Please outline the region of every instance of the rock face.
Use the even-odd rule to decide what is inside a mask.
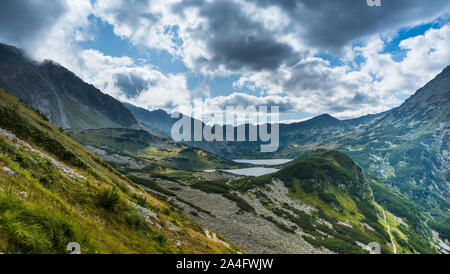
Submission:
[[[439,202],[445,200],[449,193],[449,176],[448,169],[450,162],[450,71],[450,65],[439,75],[418,91],[403,104],[372,124],[365,131],[357,131],[353,137],[354,141],[349,138],[338,141],[339,150],[346,152],[371,174],[394,186],[428,208],[440,207],[445,210],[445,203]],[[347,152],[348,145],[357,150]]]
[[[137,128],[137,123],[130,111],[112,97],[103,93],[95,87],[84,82],[73,73],[61,66],[51,61],[46,61],[39,63],[31,60],[19,49],[6,45],[0,44],[0,86],[43,114],[54,124],[61,128],[70,129],[119,128]]]

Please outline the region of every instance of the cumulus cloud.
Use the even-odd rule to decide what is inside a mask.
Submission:
[[[328,1],[293,0],[272,1],[266,0],[252,0],[257,5],[263,7],[277,6],[281,8],[290,19],[291,24],[286,29],[296,29],[300,35],[308,45],[321,48],[334,50],[339,49],[357,39],[377,33],[382,33],[403,26],[415,25],[420,23],[429,21],[443,13],[448,12],[449,2],[445,0],[426,1],[416,0],[382,0],[382,7],[376,8],[368,6],[365,0],[358,1],[352,0]]]
[[[174,17],[170,17],[169,9],[171,4],[177,1],[171,0],[164,1],[148,0],[96,0],[94,3],[94,9],[93,14],[97,17],[114,26],[114,33],[120,37],[129,39],[136,47],[149,47],[157,49],[165,50],[174,56],[178,56],[180,52],[177,44],[179,41],[175,30],[178,23]]]
[[[244,11],[242,6],[235,2],[231,1],[210,1],[187,1],[179,3],[173,7],[173,11],[185,18],[188,16],[187,11],[193,8],[195,8],[199,17],[205,20],[195,28],[183,30],[189,34],[188,39],[195,39],[203,42],[209,56],[198,56],[194,58],[195,65],[201,67],[205,65],[213,69],[223,66],[227,69],[234,71],[246,69],[258,71],[264,69],[276,69],[283,63],[297,56],[290,45],[277,41],[270,31],[267,31],[261,23],[251,19]]]
[[[157,109],[176,110],[182,112],[188,109],[190,106],[191,95],[187,87],[187,82],[184,74],[173,74],[165,75],[149,65],[139,65],[132,59],[128,57],[115,57],[107,56],[96,50],[85,50],[80,53],[84,66],[80,71],[80,76],[88,82],[93,84],[104,92],[109,94],[122,101],[128,102],[138,106],[150,109]]]
[[[205,102],[209,108],[221,111],[226,110],[227,106],[236,107],[241,107],[245,109],[249,107],[256,107],[265,106],[267,107],[278,106],[280,112],[290,112],[294,111],[298,109],[297,103],[295,99],[287,97],[273,95],[267,96],[256,96],[244,93],[233,93],[226,96],[219,96],[212,98],[208,98]]]
[[[366,114],[380,112],[400,104],[405,97],[410,95],[429,81],[445,67],[450,59],[450,51],[448,47],[450,43],[450,23],[439,28],[428,30],[425,34],[403,40],[398,47],[407,52],[402,61],[395,61],[391,53],[382,53],[386,43],[380,36],[376,35],[367,40],[364,45],[352,48],[354,58],[359,56],[364,60],[357,71],[349,65],[333,67],[326,61],[320,58],[309,57],[288,68],[282,67],[276,71],[243,75],[234,85],[237,88],[247,87],[251,89],[263,89],[269,94],[279,94],[283,93],[299,101],[298,106],[302,110],[314,113],[330,112],[341,118],[350,118]]]
[[[137,74],[132,72],[128,74],[123,72],[119,72],[114,75],[116,86],[121,90],[122,90],[125,95],[130,98],[138,96],[140,94],[150,86],[154,85],[154,82],[150,81],[146,81],[144,78]]]
[[[85,50],[79,46],[78,42],[95,39],[92,22],[89,17],[94,14],[94,7],[90,0],[64,1],[7,1],[1,4],[0,15],[0,42],[13,44],[24,49],[37,60],[51,59],[70,69],[85,81],[94,85],[102,91],[111,95],[122,101],[126,101],[145,108],[164,108],[170,110],[184,110],[183,105],[189,104],[190,94],[187,88],[186,78],[183,74],[175,75],[165,75],[150,65],[137,64],[135,60],[128,57],[119,58],[108,56],[97,50]],[[134,1],[129,6],[136,10],[122,10],[117,15],[118,19],[133,27],[140,23],[140,17],[151,20],[151,14],[144,11],[148,1]],[[110,3],[110,8],[114,8],[114,1]]]
[[[449,25],[445,24],[422,35],[406,39],[398,45],[406,54],[400,62],[384,50],[386,40],[394,37],[400,27],[410,27],[425,22],[429,22],[449,12],[449,2],[445,0],[426,1],[414,0],[383,0],[381,9],[368,7],[365,0],[320,1],[300,0],[214,0],[139,0],[17,1],[5,0],[0,6],[0,41],[13,44],[23,48],[37,59],[52,59],[62,64],[105,92],[121,100],[151,109],[158,108],[181,111],[189,108],[191,99],[199,96],[208,98],[206,103],[219,109],[227,105],[279,105],[282,112],[303,111],[313,113],[329,113],[345,118],[383,111],[401,103],[403,99],[428,81],[449,63]],[[96,39],[94,29],[98,19],[112,25],[115,34],[134,45],[138,50],[165,50],[174,58],[182,61],[189,70],[184,74],[163,74],[150,64],[140,63],[128,57],[110,57],[99,51],[82,48],[78,42]],[[211,98],[210,82],[215,76],[240,76],[227,95]],[[205,80],[192,90],[188,90],[187,79],[190,75],[202,75]],[[321,53],[327,53],[342,61],[341,65],[331,65]]]
[[[64,2],[56,0],[19,1],[13,0],[5,0],[1,2],[0,15],[0,37],[6,42],[16,45],[24,45],[33,42],[51,28],[66,11],[67,7]]]
[[[431,20],[448,11],[449,3],[445,0],[437,0],[432,2],[401,0],[393,1],[385,0],[381,8],[372,8],[367,5],[365,0],[322,1],[294,0],[273,1],[261,0],[244,1],[240,0],[227,1],[223,0],[210,1],[204,0],[165,1],[145,0],[128,2],[124,0],[109,1],[105,0],[96,0],[96,15],[114,26],[115,33],[121,36],[130,38],[133,44],[164,50],[182,59],[189,68],[200,72],[232,73],[249,71],[274,70],[285,64],[292,64],[307,56],[309,52],[326,51],[337,52],[352,42],[377,33],[389,32],[396,28],[413,25]]]

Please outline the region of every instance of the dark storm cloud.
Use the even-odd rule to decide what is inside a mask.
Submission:
[[[417,21],[432,20],[449,9],[449,0],[426,1],[416,0],[382,0],[382,7],[368,7],[366,0],[341,0],[337,1],[299,0],[249,0],[258,6],[263,7],[277,6],[287,14],[289,24],[280,32],[285,34],[292,33],[298,33],[302,41],[313,48],[334,53],[338,52],[342,47],[369,35],[391,30]],[[302,58],[299,53],[294,51],[288,44],[277,41],[274,36],[281,33],[272,33],[260,23],[253,20],[243,11],[243,6],[232,1],[219,0],[215,1],[193,0],[185,0],[173,6],[172,10],[181,15],[188,7],[196,7],[199,11],[199,16],[206,19],[204,24],[197,28],[190,30],[192,36],[205,42],[212,53],[211,58],[199,57],[196,61],[199,66],[209,66],[213,69],[221,65],[231,70],[247,69],[255,71],[265,70],[274,70],[284,63],[294,64]]]
[[[136,74],[132,73],[129,74],[125,73],[118,73],[114,75],[116,86],[124,92],[128,98],[132,98],[138,96],[141,92],[145,90],[150,86],[154,85],[154,83],[145,80],[140,76]]]
[[[62,1],[54,0],[2,0],[0,3],[0,42],[4,42],[21,46],[26,46],[28,42],[33,42],[33,41],[51,28],[61,15],[65,14],[66,6]]]
[[[186,7],[198,7],[200,16],[207,19],[206,24],[196,29],[190,29],[192,35],[206,42],[208,47],[214,56],[209,59],[202,57],[197,60],[198,65],[204,65],[215,66],[224,65],[230,70],[247,69],[258,71],[265,69],[273,70],[278,68],[282,64],[297,56],[289,45],[282,43],[276,41],[272,34],[265,29],[261,24],[252,20],[245,15],[240,5],[233,2],[220,0],[212,2],[208,2],[197,0],[192,1],[184,1],[173,7],[174,12],[182,14]]]
[[[369,35],[386,31],[390,31],[398,27],[414,22],[434,19],[449,8],[449,0],[424,1],[420,0],[382,0],[382,7],[368,7],[366,0],[246,0],[260,7],[278,6],[284,13],[288,22],[287,26],[282,29],[272,30],[267,29],[262,23],[253,19],[243,10],[244,6],[237,1],[223,0],[208,1],[204,0],[184,0],[170,6],[173,13],[183,16],[189,8],[197,8],[199,17],[203,19],[201,25],[186,30],[190,37],[205,43],[209,52],[208,56],[195,56],[193,61],[196,68],[206,68],[213,71],[222,66],[229,70],[238,71],[250,71],[275,70],[285,63],[289,66],[297,63],[305,53],[296,52],[287,42],[282,42],[276,39],[277,35],[289,34],[300,40],[312,49],[316,49],[338,53],[342,47],[352,42]],[[147,13],[147,7],[153,5],[150,0],[134,0],[113,11],[114,18],[121,24],[136,28],[141,24],[142,20],[149,20],[156,23],[162,18],[161,14]]]
[[[366,0],[349,0],[329,1],[307,0],[281,0],[277,1],[261,0],[252,0],[256,4],[264,7],[271,6],[278,6],[289,15],[291,23],[291,28],[298,26],[309,45],[325,49],[336,50],[359,38],[376,33],[394,29],[410,23],[425,20],[431,20],[443,12],[449,12],[449,0],[435,0],[431,1],[415,0],[381,0],[382,7],[368,7]]]

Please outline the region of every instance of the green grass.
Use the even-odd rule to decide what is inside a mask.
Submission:
[[[237,190],[245,193],[251,191],[264,207],[275,215],[293,224],[307,235],[305,239],[316,247],[322,246],[339,253],[368,253],[357,245],[356,241],[365,244],[376,242],[380,244],[383,253],[391,253],[390,238],[381,213],[370,195],[371,191],[369,183],[365,178],[362,169],[344,154],[334,151],[318,150],[305,155],[287,165],[276,173],[255,178],[242,178],[229,183],[233,190]],[[288,195],[291,199],[300,201],[317,209],[307,213],[301,211],[286,203],[279,204],[267,197],[262,190],[267,189],[266,186],[278,179],[282,181],[289,191]],[[419,241],[413,232],[410,236],[416,247],[409,243],[406,249],[419,250],[433,253],[431,249],[427,249],[423,241]],[[287,232],[293,233],[297,230],[271,218],[265,218]],[[326,221],[333,227],[323,224],[321,220]],[[410,237],[402,237],[404,241],[408,242]],[[376,198],[378,194],[378,188],[375,194]]]
[[[20,102],[10,94],[0,89],[0,127],[10,131],[27,144],[11,140],[0,134],[0,253],[68,253],[65,249],[69,242],[80,242],[82,253],[223,253],[236,252],[219,243],[213,242],[207,238],[197,224],[189,220],[183,213],[164,202],[145,192],[137,185],[55,127],[35,111]],[[157,214],[158,219],[148,223],[130,202],[140,205]],[[61,166],[71,169],[83,177],[69,177]],[[167,225],[168,221],[181,228],[177,231],[170,231]],[[3,171],[3,166],[15,171],[15,175],[6,175]],[[59,162],[59,167],[46,158],[51,157]],[[175,243],[178,238],[183,238],[183,243],[180,247]],[[27,145],[38,151],[32,151]]]
[[[68,242],[79,242],[85,250],[94,248],[87,238],[71,220],[70,216],[58,211],[53,211],[49,208],[34,205],[33,203],[27,202],[17,197],[12,190],[7,190],[0,193],[0,229],[7,237],[8,246],[6,247],[9,252],[32,253],[64,253]]]
[[[134,182],[137,184],[148,187],[149,188],[153,190],[169,196],[176,196],[174,193],[164,188],[159,186],[155,181],[151,179],[147,179],[135,176],[129,175],[128,177]]]

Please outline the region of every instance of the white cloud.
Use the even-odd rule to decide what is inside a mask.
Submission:
[[[168,0],[164,1],[144,0],[133,1],[132,3],[126,0],[97,0],[95,3],[94,15],[108,23],[114,26],[114,33],[118,36],[129,39],[135,46],[142,47],[148,47],[161,50],[165,50],[174,56],[180,56],[180,50],[176,42],[176,34],[172,28],[181,22],[175,17],[173,17],[170,11],[170,5],[178,1]]]
[[[224,1],[136,0],[131,3],[124,0],[97,0],[93,7],[90,0],[65,1],[53,24],[44,24],[47,29],[31,40],[23,38],[21,46],[38,59],[52,59],[73,71],[83,79],[119,99],[147,108],[162,108],[182,111],[190,107],[190,100],[197,95],[208,96],[212,93],[208,86],[209,80],[218,75],[242,75],[228,95],[207,99],[208,104],[216,106],[239,101],[250,104],[278,103],[286,111],[302,111],[312,113],[329,113],[342,118],[353,117],[383,111],[401,103],[403,99],[430,80],[448,64],[449,56],[450,24],[428,31],[423,35],[406,39],[400,43],[400,47],[407,51],[404,59],[397,63],[389,53],[382,53],[386,36],[392,37],[397,30],[387,28],[385,22],[378,26],[379,20],[369,20],[371,33],[358,28],[342,31],[351,38],[362,30],[360,47],[345,46],[341,50],[341,59],[346,64],[335,68],[327,61],[315,55],[322,51],[320,46],[315,47],[307,44],[318,38],[313,36],[311,30],[326,31],[312,22],[305,22],[294,16],[300,11],[286,2],[275,4],[269,1]],[[193,74],[200,72],[207,79],[193,91],[188,90],[186,74],[163,74],[150,65],[143,65],[128,57],[112,57],[95,50],[84,50],[77,45],[81,41],[95,39],[94,24],[88,19],[91,14],[114,26],[114,34],[128,40],[138,48],[165,50],[175,58],[180,58]],[[431,20],[430,16],[414,8],[420,1],[415,1],[403,14],[404,18],[392,17],[392,12],[386,15],[397,26]],[[137,96],[131,97],[125,87],[120,85],[118,74],[131,81],[129,87],[137,89],[134,79],[140,83]],[[315,2],[296,1],[316,13],[322,10]],[[442,14],[446,9],[437,12],[438,7],[448,5],[441,1],[434,7],[429,7],[430,14]],[[361,56],[365,60],[355,71],[352,67]],[[259,96],[242,93],[242,88],[249,88]],[[405,17],[411,13],[417,15],[418,22]],[[332,11],[337,4],[333,3],[324,13]],[[334,43],[342,43],[336,35]],[[263,54],[252,56],[255,52],[275,54]],[[345,24],[348,19],[344,17],[340,23]]]
[[[28,51],[32,57],[39,61],[46,59],[54,60],[75,73],[85,81],[95,86],[104,92],[113,96],[119,100],[126,101],[148,109],[161,108],[179,110],[185,110],[190,100],[190,93],[187,88],[186,78],[184,74],[172,75],[165,75],[149,65],[139,65],[132,59],[128,57],[117,58],[105,55],[99,51],[90,49],[84,50],[78,46],[78,42],[95,39],[95,34],[92,23],[88,17],[101,11],[93,8],[90,0],[82,0],[72,1],[66,0],[64,4],[65,10],[58,18],[53,25],[49,26],[38,38],[18,45]],[[123,90],[118,87],[115,76],[120,73],[127,75],[131,74],[137,75],[147,82],[152,83],[135,98],[128,98]],[[136,40],[146,37],[150,38],[164,46],[168,45],[167,50],[172,53],[170,41],[164,40],[162,36],[155,35],[146,31],[154,28],[146,28],[145,23],[138,33],[126,26],[118,26],[117,33],[122,36],[136,35]],[[127,5],[122,1],[98,1],[97,9],[104,6],[110,9]],[[147,11],[140,6],[134,8],[141,8],[140,12],[145,15]],[[127,14],[132,21],[134,14]],[[165,32],[163,36],[169,37],[170,33]]]
[[[191,96],[187,86],[186,78],[184,74],[173,74],[165,75],[148,65],[136,65],[132,59],[127,57],[116,57],[106,56],[101,52],[94,50],[85,50],[80,53],[84,66],[81,75],[87,82],[91,83],[106,93],[109,94],[122,101],[128,102],[138,106],[150,109],[162,108],[168,110],[176,110],[182,112],[189,108]],[[135,97],[128,97],[125,91],[118,85],[116,76],[119,75],[134,75],[145,81],[145,88]]]
[[[75,69],[78,65],[79,59],[77,55],[80,50],[76,44],[77,42],[89,40],[94,38],[91,32],[88,16],[92,13],[92,7],[89,0],[69,1],[67,0],[65,4],[67,8],[65,12],[52,27],[47,30],[41,37],[28,45],[24,45],[34,58],[38,60],[48,59],[53,60],[70,69]]]
[[[293,67],[280,67],[277,71],[252,73],[243,76],[233,84],[236,89],[246,87],[254,90],[261,89],[270,94],[283,94],[298,102],[299,110],[315,113],[322,113],[327,112],[342,118],[351,118],[367,114],[380,112],[400,104],[404,97],[412,94],[429,81],[448,65],[450,58],[450,51],[448,47],[450,43],[450,24],[447,24],[438,29],[430,29],[425,34],[403,40],[400,44],[400,48],[407,51],[405,57],[399,62],[395,61],[390,53],[381,53],[385,45],[380,35],[371,36],[362,47],[347,48],[346,61],[352,63],[359,55],[365,59],[358,70],[354,70],[349,66],[345,65],[336,67],[331,67],[328,61],[315,57],[309,57],[302,60]]]

